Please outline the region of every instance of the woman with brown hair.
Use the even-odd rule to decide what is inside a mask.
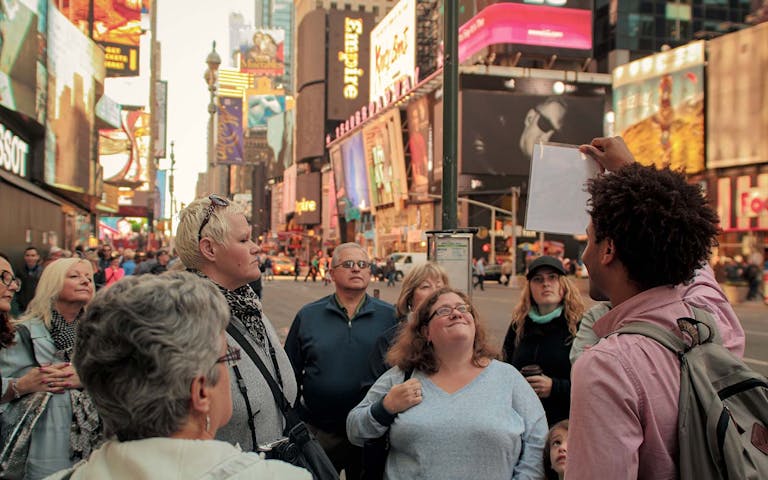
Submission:
[[[380,377],[360,404],[351,411],[347,419],[347,434],[352,444],[361,445],[367,440],[381,437],[389,430],[390,451],[386,462],[385,475],[389,480],[419,478],[539,479],[543,477],[543,449],[547,432],[544,412],[534,393],[516,369],[495,359],[496,354],[487,342],[485,331],[467,296],[456,290],[444,288],[435,292],[420,304],[413,319],[404,325],[387,356],[387,361],[394,366]],[[410,379],[403,382],[405,375],[412,372]]]
[[[8,258],[5,254],[0,253],[0,349],[6,348],[12,344],[14,339],[14,333],[11,321],[10,314],[14,295],[18,292],[21,286],[21,282],[14,274],[12,267]]]
[[[568,417],[570,405],[570,375],[571,365],[569,357],[572,342],[585,307],[580,293],[565,275],[565,270],[559,259],[549,256],[541,256],[531,263],[519,301],[513,312],[513,319],[504,341],[505,361],[520,370],[541,400],[550,426]]]

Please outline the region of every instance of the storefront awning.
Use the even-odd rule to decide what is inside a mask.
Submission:
[[[81,209],[84,210],[88,213],[96,213],[96,206],[100,200],[98,197],[82,192],[70,190],[46,184],[45,188],[68,202]]]
[[[54,204],[61,205],[60,201],[40,187],[27,180],[0,169],[0,179],[6,182]]]

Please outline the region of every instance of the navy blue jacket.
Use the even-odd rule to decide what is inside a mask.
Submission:
[[[298,312],[291,326],[284,348],[294,369],[301,400],[298,409],[302,419],[326,432],[344,433],[347,413],[362,400],[361,384],[369,375],[368,359],[378,338],[388,329],[397,324],[394,306],[366,294],[363,305],[350,321],[341,309],[333,294],[306,305]]]

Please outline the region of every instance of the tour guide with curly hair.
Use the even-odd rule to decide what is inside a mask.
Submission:
[[[588,244],[582,256],[590,276],[590,294],[594,299],[611,301],[613,308],[595,323],[594,330],[598,337],[607,337],[582,354],[572,370],[572,392],[567,477],[577,479],[595,478],[640,479],[676,478],[678,400],[680,385],[680,364],[676,356],[655,341],[639,335],[609,335],[623,326],[635,322],[653,323],[681,336],[675,319],[694,316],[692,310],[675,285],[691,281],[690,289],[703,279],[696,272],[707,260],[716,240],[718,218],[697,185],[689,184],[681,173],[637,165],[621,138],[597,138],[580,149],[611,172],[588,182],[590,224],[587,229]]]

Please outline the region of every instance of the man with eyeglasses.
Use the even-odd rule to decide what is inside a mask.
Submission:
[[[532,157],[534,145],[540,142],[544,142],[549,141],[554,134],[561,129],[563,125],[563,121],[567,111],[567,106],[561,97],[548,97],[541,103],[530,109],[526,115],[524,122],[524,128],[520,138],[519,145],[522,152],[529,159]]]
[[[313,431],[338,471],[345,470],[347,479],[360,478],[362,451],[348,441],[346,433],[346,416],[362,399],[361,386],[368,377],[368,359],[376,341],[384,332],[396,324],[395,310],[393,306],[370,296],[366,292],[371,280],[370,260],[365,250],[357,243],[344,243],[334,250],[330,265],[331,277],[335,285],[334,293],[302,307],[296,315],[285,343],[285,349],[294,369],[299,390],[299,413]]]

